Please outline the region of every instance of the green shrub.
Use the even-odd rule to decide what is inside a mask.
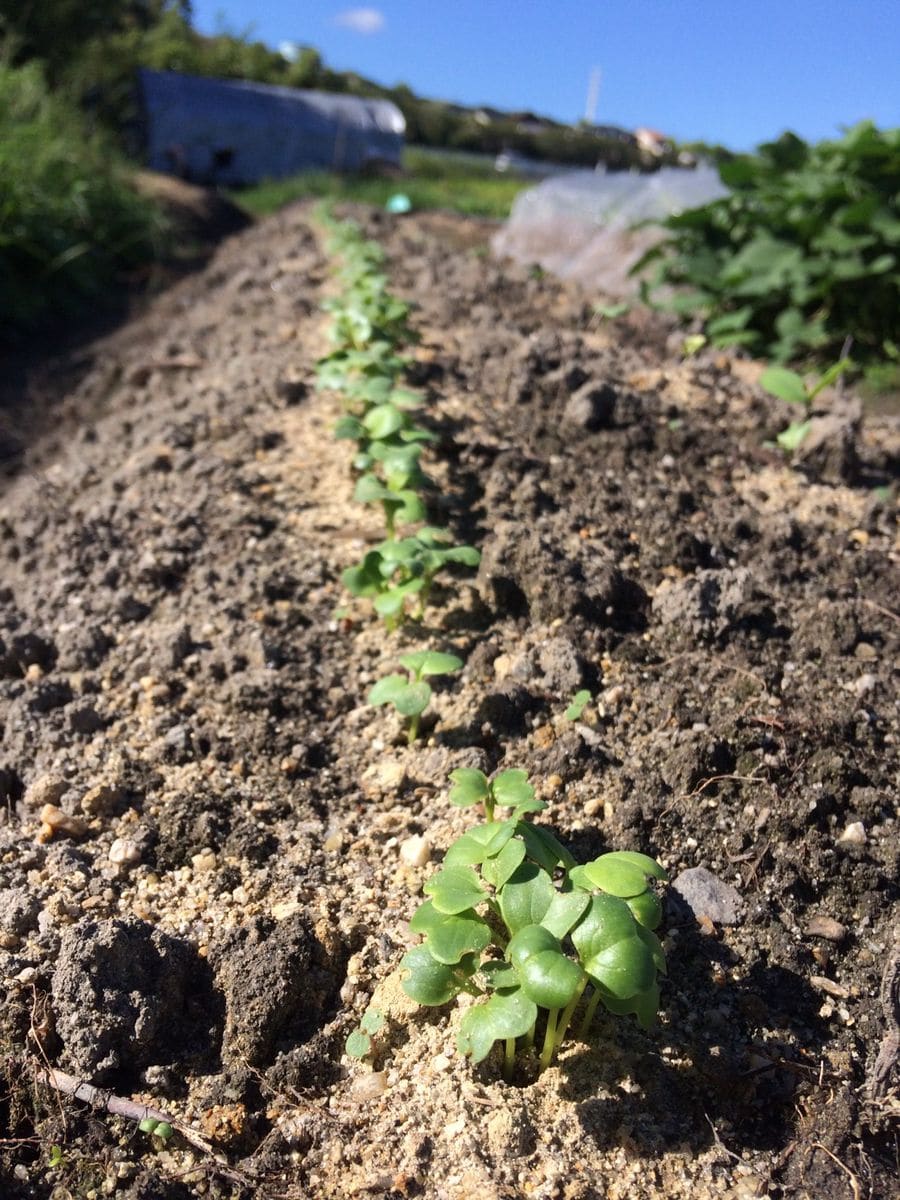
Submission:
[[[666,222],[671,237],[644,257],[636,270],[656,260],[657,268],[645,291],[663,283],[680,289],[667,305],[681,312],[705,317],[708,340],[718,345],[744,345],[779,362],[812,357],[832,361],[851,337],[854,360],[863,363],[889,358],[896,333],[900,287],[900,129],[880,131],[868,121],[851,129],[841,140],[808,145],[790,133],[761,148],[756,156],[741,156],[719,166],[722,178],[732,195],[673,217]]]
[[[70,311],[86,296],[99,292],[120,269],[133,266],[151,256],[162,238],[163,221],[150,201],[138,195],[129,182],[126,170],[101,135],[87,133],[80,114],[59,97],[49,94],[37,63],[16,68],[0,65],[0,318],[6,326],[25,326],[42,315]]]

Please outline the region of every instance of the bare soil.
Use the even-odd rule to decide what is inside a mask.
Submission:
[[[165,293],[146,314],[83,352],[77,377],[10,459],[0,501],[0,1192],[9,1197],[474,1198],[883,1198],[896,1194],[898,1090],[897,793],[898,736],[897,422],[832,396],[794,463],[770,445],[793,414],[755,386],[759,365],[712,353],[683,361],[667,324],[643,312],[601,323],[582,294],[486,257],[487,228],[447,217],[361,217],[387,250],[394,291],[414,302],[421,339],[410,374],[439,440],[432,463],[434,517],[483,549],[482,567],[436,592],[424,625],[388,636],[365,607],[347,606],[338,576],[381,531],[352,500],[348,452],[329,435],[339,404],[311,387],[330,279],[308,209],[298,206],[226,242],[206,269]],[[673,877],[702,866],[713,892],[687,903],[671,891],[663,933],[671,967],[654,1031],[612,1017],[538,1079],[526,1067],[509,1087],[492,1059],[475,1069],[453,1050],[458,1010],[418,1010],[401,992],[397,971],[424,880],[468,818],[447,805],[447,772],[461,765],[526,767],[550,806],[542,817],[580,859],[627,847],[657,856]],[[366,691],[406,646],[423,644],[460,653],[466,670],[440,689],[423,740],[407,748],[394,715],[365,706]],[[158,1142],[103,1108],[108,1094],[165,1110],[197,1135]],[[342,1044],[372,1000],[388,1015],[371,1064],[346,1059]],[[104,1090],[93,1109],[49,1086],[50,1065]],[[73,817],[70,827],[40,831],[46,803]],[[593,698],[578,722],[563,715],[580,688]],[[409,863],[412,836],[423,835],[430,864]]]

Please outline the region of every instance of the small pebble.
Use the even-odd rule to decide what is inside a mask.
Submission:
[[[416,868],[423,867],[430,861],[432,848],[429,840],[426,836],[412,835],[400,843],[399,850],[399,856],[406,865]]]
[[[191,857],[191,861],[193,869],[196,874],[213,871],[216,866],[216,857],[214,852],[209,848],[205,848]]]
[[[348,1088],[348,1098],[359,1103],[364,1103],[376,1099],[385,1093],[388,1087],[386,1071],[364,1073],[355,1076]]]
[[[108,854],[110,862],[118,866],[127,867],[135,865],[141,861],[141,853],[139,847],[133,840],[125,838],[118,838],[113,841]]]
[[[809,981],[812,986],[830,996],[838,998],[848,998],[850,994],[846,988],[836,982],[829,979],[823,976],[814,975],[810,977]]]
[[[873,690],[877,683],[877,677],[871,673],[865,673],[855,680],[849,682],[844,685],[845,689],[851,692],[858,698]]]
[[[403,764],[392,760],[384,760],[364,770],[361,780],[363,789],[368,796],[375,796],[382,795],[400,791],[406,782],[406,769]]]
[[[41,776],[28,788],[25,798],[26,803],[29,807],[38,808],[48,804],[56,805],[69,788],[69,784],[59,777],[50,774]]]
[[[74,838],[82,838],[86,833],[88,828],[86,822],[80,818],[69,814],[51,804],[45,804],[41,810],[40,815],[41,826],[37,836],[38,842],[48,842],[57,834]]]
[[[121,799],[122,795],[120,789],[102,784],[94,787],[85,793],[80,802],[80,807],[83,813],[91,817],[108,814]]]
[[[865,844],[867,840],[866,832],[862,822],[853,822],[848,824],[843,832],[838,839],[839,844],[860,846]]]
[[[743,905],[742,898],[735,888],[702,866],[682,871],[672,883],[672,890],[679,896],[698,920],[703,917],[718,925],[734,925],[739,921]]]

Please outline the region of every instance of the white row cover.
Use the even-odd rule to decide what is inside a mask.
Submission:
[[[632,266],[662,236],[656,227],[634,227],[645,221],[659,221],[678,212],[703,205],[728,194],[714,167],[704,163],[694,169],[664,168],[649,174],[630,172],[576,171],[549,179],[516,197],[509,219],[491,243],[495,253],[526,265],[535,263],[561,277],[577,281],[595,293],[618,298],[632,297],[639,290],[636,280],[628,276]]]

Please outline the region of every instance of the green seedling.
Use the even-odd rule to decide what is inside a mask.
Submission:
[[[418,736],[421,717],[427,708],[432,696],[432,689],[426,678],[454,673],[464,666],[463,660],[451,654],[427,650],[409,653],[400,657],[399,662],[407,671],[409,675],[393,674],[380,679],[370,691],[367,702],[374,707],[390,703],[400,715],[408,719],[407,734],[408,743],[412,744]]]
[[[375,609],[392,631],[405,618],[407,600],[413,596],[418,600],[412,618],[422,621],[435,577],[449,563],[477,567],[480,561],[480,552],[472,546],[455,546],[450,544],[450,536],[446,531],[426,526],[413,536],[397,540],[388,539],[367,553],[361,563],[344,571],[342,581],[351,595],[372,598]]]
[[[581,689],[574,696],[564,715],[567,720],[572,721],[576,721],[580,719],[585,708],[591,699],[591,692],[585,689]]]
[[[604,320],[613,320],[625,315],[630,311],[630,305],[627,301],[610,304],[595,304],[592,309],[594,315]]]
[[[316,367],[316,387],[320,390],[340,392],[354,401],[367,386],[373,385],[366,383],[374,378],[387,380],[389,391],[409,363],[406,359],[397,354],[392,343],[377,340],[363,349],[338,348],[319,360]]]
[[[682,342],[682,353],[683,357],[688,358],[696,356],[707,344],[707,337],[702,334],[686,335]]]
[[[419,466],[419,458],[426,443],[436,440],[431,432],[415,424],[408,414],[408,410],[389,400],[369,406],[363,416],[345,416],[335,425],[334,434],[336,438],[357,441],[357,452],[352,463],[358,471],[381,470],[389,487],[408,487],[414,480],[416,486],[424,486],[426,479]]]
[[[370,1006],[363,1015],[359,1025],[348,1037],[345,1043],[345,1050],[348,1056],[361,1060],[371,1057],[373,1053],[373,1037],[382,1029],[385,1020],[384,1013],[379,1009]]]
[[[461,807],[481,805],[486,819],[456,840],[424,889],[428,899],[416,910],[409,927],[424,940],[402,959],[403,990],[420,1005],[441,1007],[463,992],[479,998],[462,1017],[457,1047],[476,1063],[483,1061],[498,1041],[503,1047],[504,1076],[511,1079],[518,1053],[530,1054],[542,1026],[539,1071],[548,1068],[587,992],[579,1033],[584,1037],[600,1005],[615,1015],[634,1014],[643,1028],[652,1025],[659,1002],[658,975],[665,972],[665,957],[655,932],[663,910],[651,883],[666,880],[665,872],[652,858],[636,852],[611,852],[580,867],[554,836],[528,819],[545,808],[522,770],[506,770],[490,780],[477,769],[453,771],[450,802]],[[497,808],[512,811],[498,818]]]
[[[166,1143],[172,1136],[174,1131],[172,1125],[168,1122],[148,1117],[139,1122],[139,1129],[143,1132],[159,1138]]]
[[[358,479],[354,492],[354,500],[364,504],[380,504],[384,513],[385,527],[389,539],[394,537],[397,527],[425,520],[426,512],[424,504],[414,487],[392,486],[384,483],[373,473],[366,473]],[[411,470],[408,476],[409,482],[419,482]]]
[[[803,376],[794,371],[780,366],[771,366],[764,371],[759,380],[760,386],[772,395],[804,410],[804,417],[789,424],[776,438],[778,445],[787,452],[792,452],[800,446],[811,428],[811,417],[814,401],[821,391],[835,383],[842,373],[853,365],[850,359],[843,358],[829,368],[812,384],[808,386]]]

